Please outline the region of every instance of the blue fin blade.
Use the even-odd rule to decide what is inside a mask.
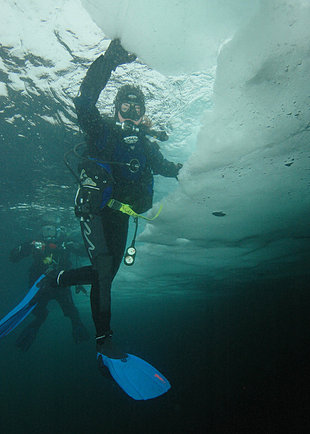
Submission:
[[[35,307],[37,303],[33,303],[33,299],[38,292],[40,288],[38,284],[45,276],[43,273],[39,278],[34,284],[28,292],[22,301],[3,318],[0,322],[0,338],[7,335],[19,325],[31,312]]]
[[[32,310],[36,307],[37,303],[33,304],[29,304],[13,315],[9,317],[6,321],[0,324],[0,338],[7,335],[8,334],[12,331],[30,314]]]
[[[128,353],[126,359],[112,359],[100,353],[97,353],[97,358],[101,357],[104,364],[109,370],[113,378],[126,393],[135,400],[148,400],[159,396],[167,392],[171,387],[169,381],[156,369],[151,365],[139,357],[129,354]]]

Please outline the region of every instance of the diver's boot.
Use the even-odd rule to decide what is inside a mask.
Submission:
[[[112,338],[112,334],[113,334],[112,330],[110,330],[105,332],[100,336],[96,337],[96,348],[97,352],[106,356],[113,359],[123,359],[127,357],[127,354],[120,349],[113,341]]]
[[[55,292],[55,288],[59,287],[60,286],[59,282],[59,278],[63,272],[63,269],[62,271],[56,270],[52,270],[45,273],[45,277],[43,277],[37,285],[39,289],[37,293],[33,298],[32,300],[32,304],[39,304],[53,298]]]

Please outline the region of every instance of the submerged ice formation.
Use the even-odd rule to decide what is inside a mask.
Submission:
[[[208,0],[196,0],[192,1],[182,0],[159,0],[155,1],[149,0],[82,0],[82,3],[96,23],[110,39],[120,38],[123,44],[128,50],[137,54],[141,60],[154,69],[163,73],[177,74],[208,69],[215,64],[219,49],[224,42],[233,35],[237,28],[252,15],[259,0],[255,0],[250,3],[245,0],[220,0],[216,2]]]
[[[306,272],[304,266],[309,251],[309,96],[309,40],[310,4],[309,0],[193,0],[152,1],[148,0],[31,0],[3,0],[0,20],[1,44],[0,68],[4,78],[0,86],[0,98],[4,103],[3,118],[6,126],[14,127],[20,144],[30,146],[35,136],[49,124],[60,130],[77,128],[72,101],[88,66],[108,45],[108,38],[120,37],[125,48],[138,55],[138,62],[118,68],[104,93],[112,102],[116,89],[125,80],[136,79],[146,93],[148,112],[151,118],[169,129],[170,140],[163,145],[163,152],[169,160],[185,162],[178,180],[156,179],[156,200],[163,200],[164,208],[159,218],[147,225],[139,237],[137,261],[134,267],[121,274],[122,279],[146,281],[153,277],[164,282],[204,277],[252,279],[253,274]],[[8,135],[12,148],[15,153],[15,139]]]
[[[147,226],[140,238],[145,243],[141,249],[147,253],[140,266],[141,276],[147,272],[156,275],[162,270],[172,274],[203,275],[221,278],[235,273],[244,278],[251,278],[254,272],[261,274],[269,272],[303,272],[304,261],[309,249],[309,148],[309,70],[310,2],[303,0],[263,0],[255,2],[233,1],[158,2],[126,1],[119,2],[84,0],[83,3],[98,24],[109,37],[120,37],[127,49],[137,53],[148,65],[164,73],[177,74],[184,71],[207,70],[216,64],[216,75],[212,109],[206,107],[203,123],[198,135],[195,151],[186,163],[180,177],[179,187],[164,200],[164,209],[160,218]],[[157,248],[151,249],[152,243],[157,244]]]

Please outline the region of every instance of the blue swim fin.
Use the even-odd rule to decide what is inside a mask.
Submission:
[[[148,363],[139,357],[129,354],[127,354],[125,359],[113,359],[108,357],[101,353],[97,353],[97,357],[98,361],[103,363],[109,370],[113,378],[126,393],[135,400],[148,400],[159,396],[167,392],[171,386],[169,382],[161,373]]]
[[[41,275],[28,292],[22,301],[11,311],[0,321],[0,338],[7,335],[19,325],[31,312],[35,308],[37,304],[33,300],[40,288],[38,285],[41,280],[45,277],[45,274]]]

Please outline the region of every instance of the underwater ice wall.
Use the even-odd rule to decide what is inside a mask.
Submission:
[[[308,109],[309,93],[308,75],[309,71],[309,58],[308,39],[310,35],[310,2],[302,0],[293,1],[281,0],[262,0],[257,14],[235,34],[233,39],[224,46],[218,58],[214,98],[215,110],[207,116],[203,136],[213,144],[204,148],[207,152],[203,154],[210,167],[232,162],[244,155],[260,149],[274,147],[277,154],[281,152],[285,153],[291,147],[286,142],[289,137],[297,134],[307,127],[309,120],[309,113]],[[204,146],[204,140],[200,140],[200,144]],[[200,164],[204,165],[200,158]]]
[[[151,268],[154,274],[164,267],[168,273],[167,258],[171,254],[174,258],[170,273],[195,273],[222,277],[226,271],[260,268],[267,270],[274,264],[280,272],[301,261],[308,248],[309,231],[307,217],[309,210],[309,114],[309,70],[310,2],[303,0],[263,0],[255,2],[237,1],[173,1],[169,2],[125,1],[120,2],[85,0],[84,4],[96,22],[110,38],[120,37],[126,48],[137,53],[144,62],[163,73],[175,74],[210,68],[217,65],[214,93],[214,108],[206,111],[204,121],[198,136],[195,154],[190,157],[181,174],[179,188],[166,199],[161,218],[148,225],[140,240],[161,245],[152,251],[148,243],[143,247],[148,253],[156,256]]]
[[[215,64],[219,48],[226,39],[231,37],[242,22],[247,21],[255,9],[258,0],[253,0],[250,5],[246,0],[195,0],[191,1],[183,0],[154,0],[82,0],[82,3],[93,19],[106,35],[112,39],[118,37],[129,51],[134,52],[149,66],[162,73],[177,74],[201,70],[207,70]]]
[[[197,204],[194,208],[204,222],[203,231],[186,231],[190,238],[205,239],[206,263],[221,268],[236,268],[261,266],[264,270],[273,266],[281,272],[291,273],[296,264],[304,263],[309,252],[309,227],[307,222],[310,208],[309,197],[309,104],[310,90],[309,79],[310,61],[308,48],[310,16],[310,3],[303,1],[266,1],[262,0],[258,11],[249,22],[238,30],[232,39],[223,47],[218,58],[214,95],[214,109],[207,113],[197,141],[197,150],[188,163],[188,170],[182,178],[180,201],[191,200]],[[213,211],[226,213],[219,223],[214,217]]]

